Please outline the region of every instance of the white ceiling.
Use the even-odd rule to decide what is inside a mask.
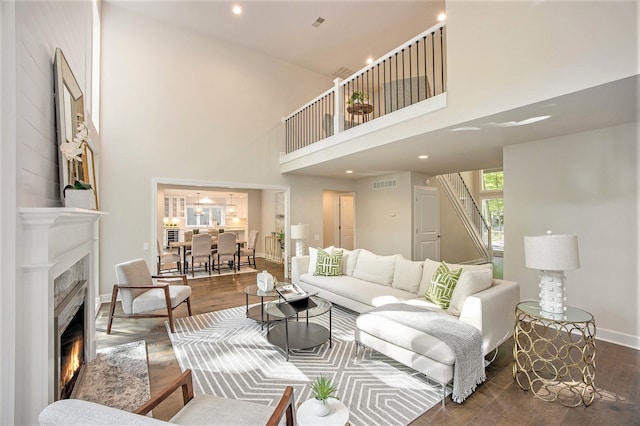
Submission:
[[[328,76],[343,67],[356,71],[365,66],[366,57],[378,58],[436,23],[438,14],[444,11],[444,1],[374,1],[370,0],[332,1],[275,1],[267,0],[239,1],[245,11],[240,17],[231,14],[232,1],[144,1],[106,0],[119,6],[173,25],[205,34],[227,42],[255,50]],[[507,145],[579,132],[636,121],[638,116],[638,76],[560,97],[555,99],[457,125],[475,127],[480,130],[454,131],[443,129],[339,158],[320,162],[295,172],[300,173],[353,179],[402,171],[416,171],[432,174],[502,166],[502,148]],[[547,114],[552,118],[533,124],[515,127],[493,127],[487,123],[516,121]],[[425,147],[429,147],[429,160],[418,160],[416,155],[424,153]],[[320,16],[326,21],[316,28],[311,25]],[[355,170],[352,175],[344,175],[347,169]]]
[[[274,1],[270,0],[232,1],[201,0],[197,1],[146,1],[106,0],[122,7],[179,27],[196,31],[236,45],[255,50],[328,76],[343,67],[356,71],[365,66],[368,56],[376,59],[437,23],[437,15],[444,11],[444,0],[376,1],[351,0],[347,1]],[[232,14],[231,9],[234,4],[242,4],[243,14],[239,16]],[[326,20],[318,27],[311,26],[319,16]]]

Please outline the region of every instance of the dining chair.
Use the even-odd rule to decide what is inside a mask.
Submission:
[[[212,238],[210,234],[206,233],[199,234],[193,235],[191,254],[191,268],[192,276],[195,276],[195,263],[197,262],[201,264],[204,263],[206,271],[210,274],[212,266]]]
[[[113,287],[107,331],[110,335],[113,319],[117,317],[132,318],[145,318],[168,317],[171,332],[174,333],[173,310],[186,301],[189,316],[192,315],[190,303],[191,288],[188,284],[186,275],[171,275],[152,276],[146,263],[143,259],[137,259],[115,265],[116,279],[117,283]],[[123,314],[115,315],[115,309],[118,293],[120,291]],[[167,309],[167,314],[153,314],[149,312]],[[171,283],[178,281],[183,285],[172,285]]]
[[[241,258],[245,256],[247,257],[247,263],[241,263],[240,259],[238,259],[238,269],[243,265],[248,265],[251,267],[256,268],[255,255],[256,248],[259,236],[259,231],[255,230],[250,230],[249,236],[246,247],[240,249],[240,256]]]
[[[223,264],[227,264],[233,270],[234,274],[236,270],[235,262],[237,251],[237,237],[236,233],[226,232],[218,235],[217,252],[216,254],[217,258],[217,269],[214,264],[214,270],[218,270],[219,275],[221,272],[221,268]]]
[[[167,270],[176,269],[180,274],[181,270],[181,260],[180,255],[172,252],[164,252],[158,240],[157,241],[157,275],[160,275],[162,270]],[[170,267],[173,265],[176,265],[177,268]],[[168,265],[169,267],[163,268],[164,265]]]

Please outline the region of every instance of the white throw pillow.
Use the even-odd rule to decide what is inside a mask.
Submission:
[[[463,307],[466,298],[476,293],[491,287],[493,278],[493,273],[492,269],[488,269],[472,271],[465,271],[463,268],[463,272],[459,279],[452,295],[448,312],[456,316],[459,316]]]
[[[425,294],[430,284],[432,278],[436,270],[441,263],[430,259],[426,259],[424,263],[423,269],[423,273],[418,293],[417,294],[421,295]],[[493,271],[493,265],[489,263],[480,265],[472,265],[452,264],[447,262],[448,267],[452,270],[463,268],[463,274],[465,270],[466,271],[489,270]]]
[[[378,284],[390,286],[393,279],[396,255],[386,256],[380,256],[362,248],[358,255],[355,268],[353,273],[353,277],[367,281],[373,282]]]
[[[317,257],[318,249],[313,247],[309,247],[309,253],[310,259],[309,264],[308,273],[313,274],[315,273],[317,265]],[[331,254],[333,252],[334,246],[330,246],[324,249],[323,249],[327,254]]]
[[[343,269],[342,271],[343,275],[352,276],[356,265],[357,259],[360,249],[356,249],[351,251],[343,249],[343,254],[342,261]]]
[[[401,289],[415,294],[419,288],[423,271],[423,266],[424,262],[414,261],[409,260],[398,254],[396,260],[392,285],[393,288]]]

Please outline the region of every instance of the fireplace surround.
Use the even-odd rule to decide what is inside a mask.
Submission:
[[[16,341],[16,424],[37,424],[40,411],[50,403],[59,398],[59,385],[56,371],[58,362],[56,349],[59,332],[56,322],[56,297],[55,282],[57,278],[63,276],[85,257],[84,278],[75,281],[84,281],[80,294],[84,294],[84,358],[87,362],[95,358],[96,351],[95,332],[95,317],[98,300],[99,266],[99,220],[105,212],[72,208],[23,208],[18,210],[19,216],[18,240],[22,242],[17,253],[17,259],[22,266],[18,271],[18,296],[21,303],[16,315],[17,334],[22,337]],[[75,282],[68,290],[76,289],[79,283]],[[58,299],[64,300],[66,296],[58,294]]]

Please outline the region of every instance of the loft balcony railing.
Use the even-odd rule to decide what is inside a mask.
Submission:
[[[336,79],[334,86],[283,119],[286,129],[285,149],[287,154],[409,106],[426,100],[436,95],[446,92],[446,37],[445,24],[441,23],[425,31],[344,80]]]

